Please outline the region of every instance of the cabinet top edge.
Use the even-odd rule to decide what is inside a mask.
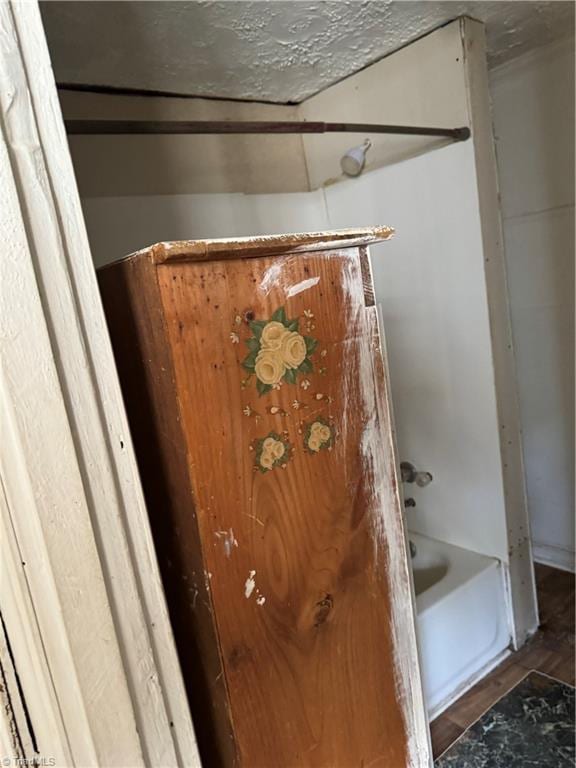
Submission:
[[[376,226],[371,227],[307,233],[295,233],[264,236],[160,242],[126,256],[123,260],[145,257],[155,264],[222,259],[238,259],[262,256],[270,256],[301,252],[363,246],[390,239],[394,234],[394,228],[387,226]]]

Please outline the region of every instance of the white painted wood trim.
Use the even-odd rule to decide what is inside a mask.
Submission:
[[[496,162],[488,82],[484,24],[468,18],[460,19],[467,87],[468,107],[474,147],[484,255],[484,266],[492,343],[494,374],[500,434],[500,446],[508,535],[509,560],[507,570],[507,585],[510,604],[512,638],[515,647],[520,647],[538,627],[537,601],[531,548],[529,516],[526,499],[520,419],[510,315]]]
[[[26,714],[20,694],[17,674],[8,638],[5,632],[4,620],[0,624],[0,755],[2,763],[7,755],[22,758],[32,754],[34,748],[32,742],[26,720]]]
[[[24,742],[23,757],[27,759],[35,757],[53,758],[58,765],[72,765],[72,758],[57,696],[40,630],[39,619],[34,608],[31,590],[26,568],[35,568],[33,559],[26,561],[24,557],[39,556],[39,552],[34,550],[33,534],[25,549],[19,548],[13,521],[17,516],[17,509],[10,509],[7,488],[12,485],[12,495],[23,501],[27,488],[17,485],[19,476],[17,467],[7,467],[8,456],[18,457],[18,444],[13,442],[14,436],[3,432],[0,495],[0,604],[5,625],[10,632],[13,663],[20,679],[20,691],[14,685],[9,692],[9,707],[13,710],[18,732],[18,741]],[[3,385],[0,389],[0,421],[5,428],[8,423],[9,415],[5,410],[7,403],[5,397],[6,389]],[[22,724],[22,716],[18,717],[17,712],[27,708],[34,735],[31,739],[29,722]],[[13,755],[8,746],[0,741],[0,759]],[[33,508],[33,501],[29,500],[22,508],[29,509]],[[23,692],[26,701],[21,701]],[[46,750],[41,755],[40,749]]]
[[[89,766],[200,766],[199,760],[111,350],[101,306],[59,104],[37,2],[2,2],[0,6],[0,115],[2,131],[0,150],[0,234],[10,248],[2,263],[1,295],[3,372],[1,395],[10,441],[2,456],[2,473],[15,540],[27,567],[20,566],[43,645],[57,703],[69,755],[61,764]]]
[[[574,573],[576,569],[575,566],[575,554],[574,550],[546,544],[542,544],[537,542],[532,542],[534,561],[546,565],[556,568]]]
[[[29,150],[27,132],[34,124],[19,125],[21,98],[20,63],[8,25],[10,9],[5,3],[0,6],[0,98],[3,138],[0,148],[0,229],[2,241],[9,244],[0,263],[0,324],[2,328],[2,369],[0,383],[2,418],[1,474],[6,494],[9,524],[13,529],[21,559],[20,569],[27,582],[53,682],[56,700],[65,725],[65,741],[69,746],[71,758],[66,764],[91,766],[128,764],[139,766],[144,764],[93,533],[86,496],[45,317],[31,249],[43,247],[50,251],[51,226],[48,221],[44,230],[45,246],[29,236],[43,221],[30,222],[24,207],[26,191],[19,178],[17,155]],[[23,640],[12,622],[5,629],[19,651]],[[39,179],[33,191],[46,192],[43,180]],[[5,75],[13,73],[15,88],[11,91]],[[114,745],[116,727],[124,735]],[[33,697],[32,690],[23,692],[26,699]]]

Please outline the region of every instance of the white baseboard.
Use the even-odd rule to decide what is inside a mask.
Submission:
[[[575,572],[575,554],[574,550],[570,550],[555,546],[533,542],[532,545],[533,558],[535,562],[551,566],[563,570]]]

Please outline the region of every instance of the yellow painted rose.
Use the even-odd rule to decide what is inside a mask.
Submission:
[[[313,434],[318,434],[321,429],[324,425],[320,422],[315,422],[311,425],[310,429],[310,433]]]
[[[285,452],[285,446],[281,441],[275,440],[272,448],[271,449],[271,454],[275,460],[281,459]]]
[[[320,423],[320,428],[317,430],[316,434],[322,443],[329,441],[331,437],[331,432],[330,428],[326,425]]]
[[[287,368],[298,368],[306,357],[307,351],[305,341],[301,334],[295,331],[291,332],[288,331],[281,339],[281,351],[283,360]]]
[[[284,374],[286,367],[280,354],[280,352],[268,349],[261,349],[257,356],[255,363],[255,373],[257,377],[263,384],[270,385],[278,384]]]
[[[271,454],[267,452],[265,454],[264,451],[260,457],[260,463],[262,467],[268,470],[272,469],[274,463],[274,459]]]
[[[321,447],[321,442],[317,435],[311,434],[308,440],[308,448],[314,452],[318,452]]]
[[[277,321],[269,321],[263,329],[260,340],[261,349],[274,350],[279,350],[283,339],[289,332],[283,324]]]
[[[277,441],[272,437],[268,437],[263,441],[262,448],[263,452],[270,453],[272,453],[272,450],[274,445]]]

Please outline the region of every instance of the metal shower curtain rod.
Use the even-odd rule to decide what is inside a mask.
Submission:
[[[65,124],[68,135],[145,135],[168,134],[195,134],[199,135],[222,134],[303,134],[348,133],[406,135],[447,137],[457,141],[467,140],[470,136],[469,127],[447,128],[354,123],[318,122],[188,121],[149,121],[127,120],[66,120]]]

